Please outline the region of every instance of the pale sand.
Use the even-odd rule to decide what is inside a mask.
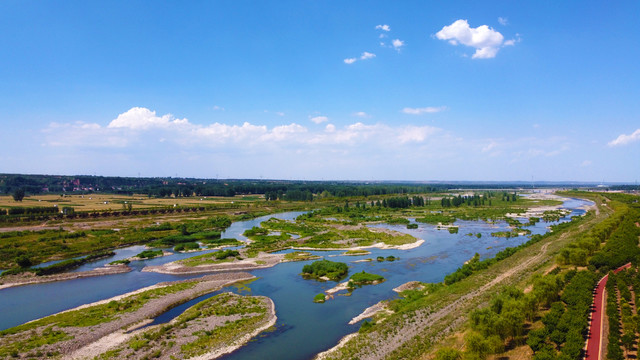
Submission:
[[[110,334],[78,350],[69,356],[70,359],[78,360],[91,359],[127,341],[131,338],[146,331],[151,331],[155,328],[163,326],[162,323],[152,327],[133,331],[131,329],[123,330]],[[268,322],[256,329],[252,332],[243,336],[231,344],[202,355],[189,358],[191,360],[208,360],[217,358],[223,355],[228,354],[238,349],[260,333],[268,329],[276,324],[277,318],[275,314],[275,305],[271,299],[267,298],[270,304],[270,314]],[[135,327],[141,327],[153,321],[152,319],[149,319],[139,324]],[[175,319],[170,322],[175,322]]]
[[[333,353],[334,352],[338,350],[342,347],[353,338],[357,336],[359,334],[357,333],[352,333],[343,337],[336,346],[333,347],[326,351],[320,353],[316,355],[315,360],[322,360]]]
[[[243,336],[239,339],[225,347],[220,349],[215,350],[206,354],[200,356],[189,358],[191,360],[205,360],[214,359],[219,357],[225,354],[228,354],[238,349],[260,333],[268,329],[276,324],[277,318],[275,314],[275,305],[269,297],[268,299],[271,305],[271,314],[269,321],[264,325],[258,328],[252,332]]]
[[[155,266],[147,266],[142,269],[143,272],[154,272],[168,274],[193,274],[226,271],[234,271],[260,269],[272,267],[282,262],[287,262],[284,258],[284,254],[259,253],[256,258],[242,259],[244,260],[223,263],[192,266],[185,266],[177,262],[171,262],[163,265]],[[417,248],[426,241],[419,238],[416,242],[402,245],[388,245],[382,242],[366,246],[360,246],[348,248],[322,248],[300,247],[291,247],[289,249],[305,251],[332,251],[341,250],[345,251],[352,250],[360,250],[370,248],[406,250]],[[256,261],[264,261],[264,264],[257,264]]]
[[[340,291],[347,290],[348,288],[348,281],[345,282],[341,283],[340,283],[334,287],[325,291],[325,293],[332,295],[333,294]]]
[[[193,274],[214,272],[227,271],[251,270],[271,267],[286,260],[284,258],[285,254],[277,254],[259,253],[256,258],[251,258],[230,262],[226,262],[214,264],[208,264],[193,266],[187,266],[182,264],[178,261],[171,262],[163,265],[155,266],[147,266],[142,269],[143,272],[154,272],[168,274]],[[264,262],[264,264],[256,263],[259,261]]]
[[[352,325],[366,318],[370,318],[376,314],[383,312],[392,313],[392,311],[387,308],[386,304],[381,301],[365,309],[362,313],[355,317],[350,320],[348,324]]]
[[[402,291],[409,290],[416,290],[414,289],[422,290],[424,287],[421,282],[417,281],[410,281],[408,282],[403,284],[393,289],[394,292],[401,293]]]
[[[293,247],[290,249],[301,250],[324,251],[331,251],[342,250],[346,251],[351,250],[361,250],[371,248],[387,249],[408,250],[416,248],[422,245],[426,241],[421,239],[416,240],[418,241],[412,243],[400,245],[389,245],[381,242],[370,245],[364,246],[360,246],[345,248],[323,248],[301,247]]]

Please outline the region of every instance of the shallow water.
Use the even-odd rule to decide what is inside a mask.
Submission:
[[[482,221],[458,221],[454,224],[460,228],[458,234],[450,234],[447,229],[438,230],[435,225],[419,224],[418,229],[408,229],[403,225],[376,224],[371,227],[383,227],[407,233],[426,241],[420,247],[406,251],[370,249],[371,254],[364,256],[341,256],[342,251],[311,251],[330,260],[347,262],[350,267],[350,274],[364,270],[385,276],[386,281],[378,285],[358,288],[349,297],[337,296],[323,304],[313,303],[313,296],[336,285],[336,283],[305,280],[299,275],[303,266],[312,261],[283,263],[271,268],[251,271],[258,279],[248,285],[252,295],[266,295],[274,301],[278,318],[275,331],[264,333],[237,351],[222,358],[225,359],[307,359],[335,345],[341,337],[358,329],[360,324],[348,325],[349,320],[380,300],[393,298],[397,295],[391,289],[409,281],[438,282],[443,280],[445,275],[454,271],[477,252],[482,258],[491,257],[504,248],[516,246],[528,240],[528,236],[505,239],[492,237],[490,233],[509,229],[503,220],[491,225]],[[199,253],[177,254],[149,260],[132,262],[133,271],[129,273],[52,283],[23,286],[0,290],[0,330],[84,304],[108,298],[161,282],[200,277],[202,274],[182,276],[140,272],[145,265],[158,265],[199,254]],[[235,223],[223,233],[222,237],[246,239],[241,233],[271,217],[292,220],[303,212],[288,212]],[[112,261],[132,256],[143,250],[145,246],[133,246],[116,250],[116,256],[86,264],[75,271],[86,271]],[[216,293],[212,293],[173,309],[157,318],[155,322],[166,322],[178,315],[189,306]],[[577,209],[590,203],[579,199],[570,199],[563,205],[573,211],[569,217],[584,214],[585,210]],[[544,234],[551,223],[540,222],[529,228],[533,234]],[[376,262],[375,257],[391,255],[401,258],[393,262]],[[372,262],[353,262],[365,258],[374,258]],[[238,288],[231,286],[222,290],[238,292]],[[482,233],[479,240],[475,233]],[[561,222],[570,220],[564,217]]]

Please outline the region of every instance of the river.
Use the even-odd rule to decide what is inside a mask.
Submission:
[[[350,320],[378,301],[396,297],[392,289],[408,281],[439,282],[448,274],[454,271],[477,252],[482,258],[491,257],[504,248],[516,246],[528,240],[528,236],[509,238],[492,237],[490,233],[509,229],[504,221],[493,222],[456,220],[455,225],[459,227],[458,234],[450,234],[447,229],[439,230],[434,225],[419,224],[417,229],[409,230],[403,225],[376,224],[371,226],[388,228],[410,234],[425,241],[421,246],[410,250],[387,250],[371,249],[371,254],[366,256],[341,256],[342,251],[313,251],[329,260],[346,262],[350,267],[350,274],[364,270],[385,276],[386,281],[378,285],[358,288],[349,297],[337,296],[323,304],[317,304],[312,301],[315,295],[334,286],[336,282],[321,282],[304,279],[299,275],[303,266],[311,261],[283,263],[270,268],[251,271],[258,278],[245,288],[232,286],[222,290],[269,297],[275,302],[278,319],[275,331],[264,333],[243,347],[222,359],[310,359],[316,354],[333,346],[346,334],[357,331],[361,324],[347,325]],[[132,262],[133,271],[129,273],[51,283],[22,286],[0,290],[0,329],[5,329],[38,318],[81,305],[109,298],[164,281],[171,281],[197,277],[202,275],[171,275],[140,271],[144,266],[162,264],[195,255],[191,253],[173,255],[149,260]],[[294,219],[302,212],[287,212],[234,223],[221,236],[229,238],[245,239],[241,234],[246,230],[272,217],[288,220]],[[132,256],[143,250],[145,246],[133,246],[117,250],[114,257],[86,264],[74,271],[86,271],[112,261]],[[559,222],[569,221],[570,217],[585,214],[581,207],[592,203],[579,199],[568,199],[562,206],[573,211]],[[167,321],[178,315],[187,307],[213,294],[209,294],[174,309],[159,317],[158,322]],[[391,255],[401,259],[391,262],[353,262],[359,259]],[[542,234],[548,231],[547,227],[554,223],[541,222],[528,228],[534,234]],[[467,235],[481,233],[481,238]]]

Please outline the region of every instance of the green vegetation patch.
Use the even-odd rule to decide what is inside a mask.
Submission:
[[[191,251],[200,249],[200,247],[198,243],[192,242],[187,243],[179,244],[174,247],[174,251]]]
[[[109,263],[111,265],[117,265],[121,264],[128,265],[130,262],[130,260],[126,259],[122,259],[120,260],[116,260]]]
[[[155,358],[165,353],[176,353],[178,358],[188,358],[204,355],[222,347],[230,345],[266,322],[269,317],[267,299],[260,297],[242,296],[230,293],[223,293],[202,301],[188,309],[169,324],[154,327],[134,337],[126,343],[99,356],[100,359],[121,358]]]
[[[319,259],[321,258],[321,256],[315,255],[309,252],[300,251],[296,251],[285,254],[284,260],[288,261],[301,261]]]
[[[215,252],[204,254],[181,260],[177,261],[179,263],[186,266],[194,266],[210,264],[214,264],[233,261],[237,259],[240,260],[242,259],[239,252],[235,250],[222,250]]]
[[[151,299],[157,298],[189,289],[195,286],[197,281],[176,284],[149,290],[136,294],[131,295],[119,300],[111,301],[107,303],[92,306],[85,308],[52,315],[32,322],[8,329],[0,331],[0,337],[31,331],[44,327],[55,326],[59,328],[72,327],[88,327],[105,323],[118,319],[121,314],[138,310]]]
[[[348,268],[347,264],[340,262],[335,262],[327,260],[320,260],[304,266],[302,270],[302,276],[306,278],[319,279],[323,278],[327,278],[333,281],[338,281],[343,278],[348,274]]]
[[[135,256],[141,259],[151,259],[163,255],[163,251],[161,250],[145,250]]]
[[[303,222],[293,222],[279,219],[275,218],[270,218],[270,219],[261,223],[261,227],[274,231],[278,231],[300,235],[301,237],[305,237],[313,235],[322,230],[322,228],[317,226],[307,224]]]
[[[354,256],[367,255],[371,254],[371,252],[366,250],[363,250],[358,249],[354,250],[348,250],[342,254],[345,255]]]
[[[28,267],[31,263],[28,257],[22,255],[16,258],[16,263],[22,267],[18,268],[14,268],[3,272],[1,276],[5,276],[17,274],[25,272],[31,272],[38,276],[58,274],[69,270],[77,268],[91,261],[97,260],[115,255],[115,252],[109,251],[98,252],[78,259],[72,259],[66,260],[44,267]]]
[[[367,273],[363,270],[362,272],[356,273],[351,276],[348,282],[355,285],[359,285],[376,284],[384,281],[385,279],[383,276],[375,274]]]
[[[326,295],[324,293],[320,293],[316,295],[315,294],[313,302],[314,301],[316,303],[324,303],[326,300]]]
[[[236,246],[243,245],[244,243],[233,238],[219,238],[221,239],[202,240],[203,244],[210,248],[212,247],[231,246]]]

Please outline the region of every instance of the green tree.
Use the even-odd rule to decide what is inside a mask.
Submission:
[[[15,261],[18,265],[19,266],[23,268],[27,268],[31,266],[33,264],[28,256],[23,254],[16,257]]]
[[[15,202],[21,202],[23,199],[25,195],[25,191],[24,188],[18,188],[13,191],[12,196]]]
[[[435,356],[435,360],[461,360],[462,358],[462,354],[459,350],[451,348],[441,348],[436,352]]]

